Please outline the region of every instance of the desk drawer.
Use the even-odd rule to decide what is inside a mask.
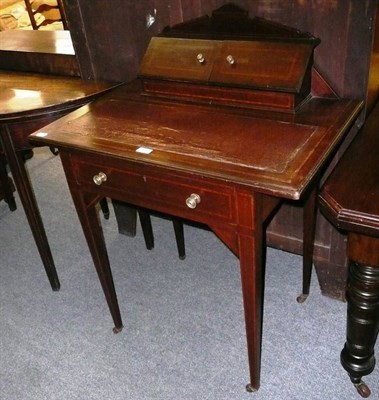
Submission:
[[[242,86],[246,88],[270,90],[277,90],[293,92],[299,92],[304,79],[305,72],[313,51],[312,47],[306,44],[296,44],[275,42],[243,41],[225,41],[210,76],[210,82]]]
[[[155,37],[151,41],[141,65],[140,76],[145,77],[152,77],[167,78],[172,80],[197,81],[207,82],[212,69],[214,60],[219,50],[220,42],[208,40],[197,40]]]
[[[81,158],[75,164],[75,178],[79,184],[85,186],[87,190],[98,193],[104,196],[111,197],[137,205],[199,221],[200,222],[208,223],[214,220],[231,221],[235,220],[234,189],[226,185],[216,184],[201,177],[197,179],[188,178],[184,175],[168,172],[162,169],[144,166],[138,167],[131,162],[121,166],[104,166],[100,163],[87,162]]]

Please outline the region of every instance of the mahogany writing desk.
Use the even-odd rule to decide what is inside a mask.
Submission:
[[[33,142],[54,146],[58,148],[73,199],[117,330],[123,329],[105,244],[95,206],[98,201],[105,196],[176,216],[207,224],[239,258],[240,262],[250,370],[250,382],[247,387],[250,391],[259,389],[261,348],[264,230],[265,222],[283,198],[297,200],[316,184],[319,172],[357,116],[362,106],[360,101],[316,98],[312,98],[295,114],[265,112],[158,98],[145,95],[138,80],[130,84],[121,86],[88,105],[83,107],[43,128],[42,132],[35,132],[30,137]]]

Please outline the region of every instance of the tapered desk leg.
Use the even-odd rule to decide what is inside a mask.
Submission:
[[[60,284],[49,245],[34,193],[20,152],[16,152],[10,133],[7,126],[2,125],[0,129],[2,144],[15,184],[33,235],[51,286],[54,291],[60,290]]]
[[[117,298],[109,261],[102,229],[96,207],[95,195],[83,193],[70,187],[71,194],[76,208],[79,219],[81,223],[96,270],[113,320],[115,325],[112,332],[117,333],[121,331],[123,327],[122,321]]]
[[[315,187],[310,192],[306,198],[303,210],[303,273],[302,294],[297,297],[297,302],[302,303],[306,300],[309,295],[313,262],[313,257],[315,233],[317,210],[316,202],[317,196],[317,188]]]
[[[263,269],[264,265],[263,254],[263,237],[261,227],[257,227],[254,236],[239,235],[238,239],[239,243],[239,254],[241,273],[242,290],[243,296],[245,318],[247,341],[250,375],[250,382],[246,387],[247,391],[251,392],[258,391],[260,384],[261,356],[262,330],[263,302],[263,277],[264,273]]]

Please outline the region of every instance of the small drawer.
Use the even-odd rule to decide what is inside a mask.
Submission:
[[[222,42],[206,40],[196,40],[156,37],[152,38],[141,65],[140,74],[141,77],[177,79],[185,81],[198,81],[207,82],[211,72],[215,58]]]
[[[225,41],[223,45],[219,56],[210,77],[210,82],[235,85],[258,89],[272,90],[273,89],[294,92],[299,92],[310,61],[312,58],[313,48],[307,44],[299,44],[275,42],[243,41]]]
[[[203,178],[195,179],[189,179],[183,175],[166,172],[153,168],[149,171],[139,171],[133,163],[127,163],[125,168],[121,167],[105,167],[100,164],[88,163],[81,158],[75,165],[75,173],[77,182],[85,186],[88,190],[95,191],[104,196],[111,197],[158,211],[170,213],[209,224],[215,219],[223,221],[231,221],[235,219],[234,194],[234,189],[228,186],[211,182]]]

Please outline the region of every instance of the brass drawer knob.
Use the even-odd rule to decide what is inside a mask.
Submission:
[[[197,61],[201,64],[203,64],[205,62],[205,58],[202,53],[199,53],[197,56]]]
[[[228,55],[226,58],[226,61],[231,65],[235,64],[235,60],[233,56],[232,55]]]
[[[196,208],[197,204],[199,204],[201,199],[199,195],[195,193],[192,193],[186,200],[186,204],[189,208],[194,209]]]
[[[93,177],[93,180],[96,185],[101,185],[103,182],[107,181],[107,177],[105,173],[101,172],[98,173],[98,174]]]

